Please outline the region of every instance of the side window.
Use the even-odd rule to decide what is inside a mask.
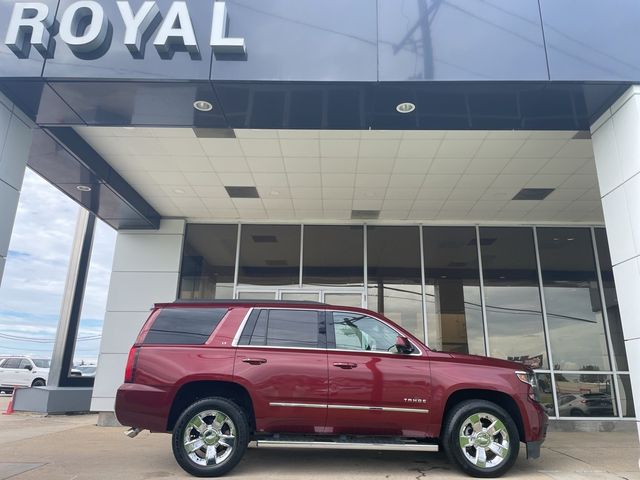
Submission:
[[[378,320],[368,316],[355,313],[333,312],[333,326],[335,337],[336,348],[344,350],[379,351],[397,353],[396,342],[398,334],[395,330]]]
[[[18,358],[7,358],[3,365],[3,368],[9,368],[14,369],[18,368],[20,363],[20,359]]]
[[[262,309],[258,315],[253,326],[248,322],[246,329],[251,327],[253,333],[243,332],[241,344],[292,347],[320,348],[320,312],[309,310],[292,310]]]
[[[31,362],[27,359],[22,359],[20,362],[19,366],[18,368],[23,369],[27,368],[26,367],[31,365]]]
[[[161,311],[151,327],[144,340],[143,344],[181,344],[200,345],[205,343],[227,312],[227,308],[166,308]]]

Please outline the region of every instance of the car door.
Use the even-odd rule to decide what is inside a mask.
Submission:
[[[324,312],[311,309],[281,308],[255,308],[248,317],[241,335],[238,340],[234,366],[234,378],[245,387],[252,397],[258,432],[319,433],[323,432],[326,420],[328,383],[327,372],[326,331]]]
[[[10,357],[5,360],[0,367],[0,385],[11,386],[17,385],[18,377],[18,370],[20,363],[20,358]]]
[[[19,368],[16,371],[16,385],[25,386],[31,386],[32,377],[34,376],[32,372],[34,367],[32,363],[29,359],[24,358],[20,360]]]
[[[395,347],[399,332],[383,321],[361,313],[347,312],[328,312],[328,345],[329,391],[327,429],[336,434],[371,435],[386,435],[410,437],[426,437],[430,418],[429,407],[431,394],[429,361],[427,355],[414,345],[414,353],[399,353]]]

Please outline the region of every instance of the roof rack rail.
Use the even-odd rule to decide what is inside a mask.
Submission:
[[[160,303],[161,304],[245,304],[249,303],[272,304],[288,304],[311,305],[327,305],[326,303],[317,301],[289,300],[282,300],[250,299],[199,299],[195,300],[189,299],[184,300],[176,300],[172,302]]]

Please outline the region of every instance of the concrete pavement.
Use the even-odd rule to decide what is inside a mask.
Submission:
[[[124,428],[95,427],[96,415],[60,416],[47,417],[39,415],[15,414],[10,416],[0,416],[0,480],[89,480],[170,479],[191,478],[178,467],[172,455],[169,435],[144,432],[132,440],[123,435]],[[264,450],[250,449],[245,457],[228,478],[265,480],[278,479],[342,480],[351,479],[388,479],[467,478],[448,464],[444,455],[419,453],[298,450]],[[640,480],[638,465],[640,452],[636,432],[580,433],[550,432],[539,460],[526,461],[523,450],[515,466],[505,478],[551,480]],[[9,398],[0,396],[0,410],[5,410]]]

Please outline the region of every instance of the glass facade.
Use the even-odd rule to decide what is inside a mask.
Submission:
[[[484,330],[483,326],[478,253],[476,239],[476,229],[472,227],[423,227],[423,238],[424,266],[428,330],[428,344],[437,350],[442,350],[481,355],[485,354]]]
[[[496,227],[480,229],[480,241],[482,256],[485,306],[489,344],[491,355],[524,363],[535,369],[549,368],[548,356],[546,352],[542,310],[533,233],[531,229],[521,228]]]
[[[635,414],[610,257],[604,228],[500,226],[496,227],[452,226],[287,225],[247,224],[239,225],[189,225],[186,232],[179,294],[183,299],[216,298],[314,300],[339,305],[364,306],[383,314],[426,341],[431,349],[483,355],[519,361],[535,369],[540,385],[540,400],[552,418],[635,418]]]

